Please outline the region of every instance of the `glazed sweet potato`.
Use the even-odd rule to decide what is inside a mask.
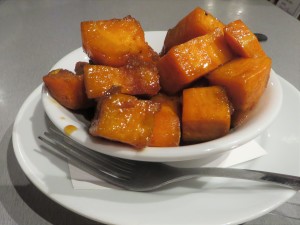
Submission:
[[[98,98],[102,97],[105,93],[107,91],[113,87],[115,86],[118,87],[127,86],[123,70],[118,68],[106,66],[98,65],[86,65],[84,68],[84,82],[88,98]],[[121,92],[124,93],[129,92],[124,88],[120,88]]]
[[[104,99],[98,103],[96,116],[91,125],[89,131],[94,136],[99,136],[107,139],[129,144],[138,149],[146,147],[151,139],[154,121],[154,115],[159,109],[159,104],[146,100],[138,100],[136,97],[123,94],[114,94]]]
[[[89,65],[91,65],[87,62],[81,61],[77,61],[79,62],[76,62],[74,70],[75,72],[75,74],[79,75],[83,75],[84,73],[84,66]]]
[[[117,19],[93,21],[87,21],[81,22],[81,29],[82,45],[84,50],[93,62],[93,63],[98,64],[117,67],[125,65],[130,57],[138,55],[147,60],[152,57],[153,51],[145,41],[144,32],[139,22],[130,16],[128,16],[122,19]]]
[[[62,69],[53,71],[43,77],[44,82],[52,96],[62,105],[70,109],[81,109],[97,103],[96,112],[94,106],[91,116],[86,109],[84,117],[90,116],[91,125],[88,132],[94,136],[130,145],[139,150],[147,146],[156,147],[172,147],[181,145],[199,143],[216,139],[226,135],[232,127],[238,126],[244,123],[264,92],[269,79],[272,61],[263,50],[255,35],[251,31],[240,19],[225,25],[212,15],[197,7],[177,23],[173,28],[169,29],[165,38],[163,47],[160,56],[151,48],[145,40],[145,34],[139,22],[131,16],[120,19],[89,21],[82,21],[81,28],[82,48],[89,58],[89,62],[77,62],[75,68],[75,73]],[[66,126],[64,132],[69,135],[77,128],[73,126]]]
[[[160,109],[155,115],[154,120],[154,124],[152,136],[149,146],[158,147],[172,147],[179,146],[181,136],[179,112],[179,99],[170,97],[162,94],[160,94],[151,98],[151,101],[155,102],[160,104]]]
[[[231,117],[231,127],[233,128],[239,126],[243,124],[247,121],[248,117],[251,112],[251,110],[234,110],[234,111]]]
[[[126,66],[117,68],[113,67],[98,65],[86,65],[84,68],[84,82],[88,98],[98,98],[103,96],[105,92],[114,87],[120,87],[120,92],[125,94],[136,95],[143,95],[152,96],[157,94],[160,89],[159,77],[156,65],[154,63],[146,62],[139,60],[131,60]]]
[[[243,57],[262,57],[266,56],[266,55],[259,42],[255,35],[252,32],[241,20],[237,20],[232,22],[225,26],[224,31],[224,35],[226,40],[235,53]]]
[[[180,45],[175,46],[169,50],[167,54],[162,57],[158,63],[158,67],[160,76],[160,82],[163,90],[169,94],[174,94],[205,74],[215,69],[220,65],[232,59],[233,55],[226,42],[225,41],[223,33],[221,29],[217,29],[213,32],[193,39]]]
[[[58,69],[50,72],[43,77],[43,81],[52,97],[57,100],[58,103],[67,108],[74,110],[83,109],[88,107],[94,104],[87,98],[83,81],[83,75],[76,75],[70,71],[62,69]]]
[[[193,88],[185,89],[183,92],[182,125],[182,138],[185,143],[195,143],[207,141],[215,139],[221,137],[225,135],[229,132],[230,126],[230,107],[228,98],[224,89],[220,87],[216,86],[211,86],[209,87]]]
[[[224,29],[224,24],[212,15],[204,10],[196,6],[196,8],[181,20],[180,20],[176,26],[168,30],[164,43],[163,49],[160,55],[163,55],[169,51],[172,47],[183,43],[192,39],[199,36],[207,34],[214,31],[217,28]]]
[[[262,57],[258,58],[241,58],[235,59],[221,66],[215,70],[210,73],[207,77],[209,81],[212,85],[219,85],[225,88],[229,98],[232,103],[235,110],[240,111],[244,111],[251,110],[258,101],[264,92],[269,79],[272,60],[268,57]]]

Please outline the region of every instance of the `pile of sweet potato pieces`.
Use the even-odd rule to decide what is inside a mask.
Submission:
[[[89,130],[91,135],[131,145],[140,150],[146,146],[169,147],[209,141],[226,135],[232,127],[242,124],[248,114],[260,99],[268,83],[271,67],[271,59],[266,55],[256,37],[240,19],[226,25],[203,9],[197,7],[168,31],[164,41],[164,45],[160,54],[156,53],[145,40],[144,32],[139,22],[130,16],[120,19],[93,21],[85,21],[81,23],[82,48],[90,58],[90,62],[78,62],[75,69],[75,73],[62,69],[55,70],[44,76],[43,80],[51,95],[62,105],[71,110],[83,109],[89,107],[95,107],[95,115]]]

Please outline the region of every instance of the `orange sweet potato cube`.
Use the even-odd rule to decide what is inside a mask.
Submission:
[[[160,109],[155,115],[154,120],[154,124],[152,136],[149,146],[158,147],[172,147],[179,146],[181,136],[179,112],[179,99],[175,97],[171,97],[161,94],[159,94],[151,98],[151,101],[155,102],[160,104]]]
[[[240,20],[237,20],[232,22],[225,26],[224,31],[224,35],[226,40],[235,53],[243,57],[261,57],[266,56],[266,55],[258,40],[252,31]]]
[[[50,72],[46,75],[43,78],[44,83],[52,97],[59,103],[63,106],[70,109],[75,110],[86,108],[91,106],[92,102],[87,98],[83,81],[83,75],[76,75],[70,71],[62,69],[58,69]]]
[[[232,103],[234,109],[238,111],[244,111],[251,110],[258,101],[263,93],[267,85],[269,79],[272,60],[268,57],[260,57],[258,58],[241,58],[235,59],[221,66],[215,70],[210,73],[207,77],[209,81],[212,85],[218,85],[224,87],[230,100]]]
[[[163,45],[162,55],[166,53],[174,46],[181,44],[194,38],[200,36],[207,34],[214,31],[217,28],[224,29],[224,24],[212,15],[197,6],[196,8],[181,20],[180,20],[176,26],[168,30],[166,37],[164,41],[164,47]]]
[[[247,119],[251,110],[244,110],[246,111],[240,110],[234,110],[234,111],[231,117],[231,126],[232,128],[237,127],[245,123],[246,120],[247,122]]]
[[[151,139],[154,121],[154,115],[159,109],[159,104],[146,100],[139,100],[133,96],[122,94],[114,94],[98,102],[97,112],[89,130],[93,136],[99,136],[107,139],[124,143],[131,145],[139,149],[146,147]]]
[[[154,63],[140,61],[140,60],[131,60],[126,66],[117,68],[113,67],[98,65],[86,65],[84,68],[84,80],[86,91],[88,98],[98,98],[103,96],[105,92],[114,87],[120,87],[120,92],[125,94],[136,95],[143,95],[152,96],[157,94],[160,89],[159,78],[157,67]]]
[[[135,19],[130,16],[128,16],[122,19],[117,19],[93,21],[87,21],[81,22],[81,29],[82,45],[84,50],[93,62],[93,63],[111,66],[117,66],[117,67],[125,65],[130,57],[134,55],[143,55],[144,58],[147,58],[150,50],[148,45],[145,41],[144,32],[139,22]]]
[[[105,93],[107,91],[113,87],[123,87],[126,81],[124,78],[124,71],[121,69],[113,67],[108,66],[96,65],[86,65],[84,68],[84,82],[88,98],[98,98],[102,97]],[[126,94],[126,90],[124,87],[122,91],[122,92]]]
[[[77,61],[79,62],[76,62],[74,70],[75,72],[75,74],[80,75],[82,75],[84,72],[84,66],[89,65],[90,65],[89,62],[81,61]]]
[[[223,88],[216,86],[211,86],[209,87],[191,88],[183,90],[183,98],[182,121],[182,137],[184,142],[189,143],[201,142],[208,141],[221,137],[225,135],[229,132],[230,126],[230,110],[229,101],[226,94],[225,90]]]
[[[223,33],[221,29],[217,29],[213,32],[193,39],[180,45],[178,45],[169,50],[168,53],[161,58],[158,63],[158,68],[160,76],[160,83],[163,90],[169,94],[174,94],[181,90],[194,81],[209,72],[215,69],[220,65],[232,59],[233,55],[230,49],[225,41]]]

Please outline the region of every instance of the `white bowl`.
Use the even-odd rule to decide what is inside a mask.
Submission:
[[[78,129],[69,136],[75,141],[91,149],[105,154],[134,160],[167,162],[174,161],[181,161],[201,158],[212,154],[224,152],[240,146],[248,142],[256,137],[270,125],[277,115],[281,106],[282,98],[282,90],[276,73],[271,69],[270,79],[266,89],[263,95],[258,103],[249,115],[246,123],[232,130],[225,136],[208,142],[185,146],[175,147],[148,147],[140,151],[136,150],[130,146],[125,145],[93,137],[88,133],[89,123],[82,115],[73,113],[57,103],[50,95],[45,87],[43,88],[42,99],[45,111],[50,119],[58,129],[63,132],[65,127],[69,125],[73,125]],[[75,63],[79,61],[88,61],[88,58],[80,47],[64,57],[54,65],[51,70],[59,68],[74,70]],[[161,49],[166,32],[160,31],[154,31],[152,32],[146,32],[146,40],[158,53]]]

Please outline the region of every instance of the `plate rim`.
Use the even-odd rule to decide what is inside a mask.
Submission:
[[[29,107],[29,102],[35,101],[34,100],[41,89],[41,85],[35,89],[29,96],[25,101],[21,107],[17,115],[15,122],[13,126],[13,131],[12,135],[14,151],[16,155],[18,161],[22,169],[29,178],[39,189],[53,200],[58,203],[74,212],[86,217],[92,219],[96,221],[107,223],[112,223],[112,220],[108,220],[106,217],[104,220],[87,215],[71,207],[67,204],[54,193],[49,192],[46,187],[43,186],[42,183],[35,179],[34,173],[33,175],[29,168],[28,170],[25,160],[24,162],[24,158],[25,159],[22,155],[22,147],[18,141],[18,137],[17,133],[18,127],[18,121],[22,119],[23,115],[26,111],[27,107]],[[277,201],[277,205],[276,203],[262,211],[260,211],[255,214],[250,215],[246,218],[235,221],[231,224],[245,222],[251,220],[268,212],[277,207],[285,201],[292,197],[296,192],[291,190],[286,196],[280,200],[282,201]],[[280,79],[286,82],[289,86],[289,88],[293,87],[295,89],[293,90],[298,96],[299,101],[300,99],[300,92],[292,85],[280,77]],[[76,189],[72,191],[77,192]],[[38,98],[40,102],[40,97],[38,97]]]

